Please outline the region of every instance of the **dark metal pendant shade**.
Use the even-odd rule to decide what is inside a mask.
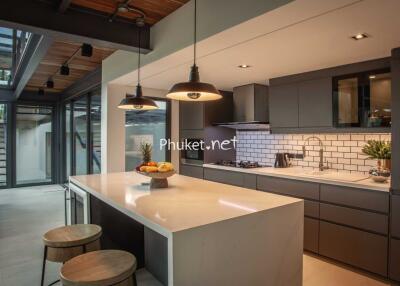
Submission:
[[[157,105],[152,99],[146,98],[142,96],[142,89],[140,85],[137,85],[136,90],[136,95],[127,94],[125,99],[122,100],[119,105],[118,108],[126,110],[135,110],[139,111],[144,110],[151,110],[158,109]]]
[[[206,101],[217,100],[223,97],[220,93],[212,84],[200,82],[198,67],[194,64],[191,69],[189,80],[188,82],[183,82],[175,84],[170,90],[166,97],[177,100],[186,101]]]
[[[195,0],[194,3],[194,50],[193,48],[194,56],[193,54],[194,63],[191,69],[189,78],[189,82],[183,82],[175,84],[170,90],[166,96],[171,99],[185,101],[209,101],[221,99],[222,97],[218,90],[211,84],[207,83],[200,82],[198,67],[196,65],[196,54],[197,32],[197,0]]]

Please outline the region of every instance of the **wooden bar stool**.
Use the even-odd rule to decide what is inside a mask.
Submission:
[[[100,249],[100,239],[102,232],[102,230],[100,226],[89,224],[79,224],[77,225],[66,226],[53,229],[44,234],[43,238],[44,246],[44,251],[42,267],[41,282],[41,286],[43,286],[44,282],[46,263],[47,260],[54,262],[64,263],[74,257],[87,252],[98,250]],[[52,285],[59,281],[58,279],[49,285]]]
[[[63,286],[136,286],[137,284],[135,272],[137,267],[137,262],[135,256],[128,252],[119,250],[101,250],[80,255],[66,262],[61,268],[60,275]]]

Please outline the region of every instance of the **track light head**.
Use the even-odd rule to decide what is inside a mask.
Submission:
[[[60,74],[66,76],[68,76],[70,73],[70,69],[68,65],[62,65],[60,69]]]
[[[53,79],[49,78],[47,82],[46,83],[46,87],[49,88],[54,88],[54,83]]]
[[[92,45],[84,43],[81,48],[81,56],[87,57],[91,57],[93,54],[93,49]]]

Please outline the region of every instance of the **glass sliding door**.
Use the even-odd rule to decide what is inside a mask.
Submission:
[[[87,142],[88,132],[87,97],[84,97],[74,102],[73,107],[74,131],[74,135],[75,171],[75,175],[81,175],[88,174],[88,149]]]
[[[52,142],[53,130],[52,126],[53,108],[44,106],[28,106],[18,105],[16,109],[16,157],[16,185],[43,183],[52,182]]]
[[[168,138],[169,122],[168,118],[169,114],[169,102],[164,100],[155,100],[160,109],[145,111],[127,111],[126,114],[125,130],[126,128],[125,167],[125,171],[131,171],[142,162],[142,156],[140,150],[141,143],[149,143],[153,145],[152,160],[157,162],[169,160],[168,155],[168,151],[160,148],[160,139]]]
[[[7,105],[5,104],[0,104],[0,187],[6,187],[7,185]]]
[[[92,154],[91,159],[91,163],[92,173],[97,174],[95,173],[100,173],[101,169],[101,97],[100,90],[95,91],[92,96],[90,97],[91,101],[91,115],[90,113],[91,119],[90,121],[91,125],[91,145],[92,149],[91,154]]]

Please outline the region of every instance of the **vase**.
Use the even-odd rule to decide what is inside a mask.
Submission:
[[[391,168],[391,159],[379,159],[378,162],[378,169],[389,170],[390,172]]]

